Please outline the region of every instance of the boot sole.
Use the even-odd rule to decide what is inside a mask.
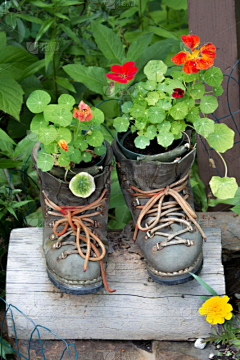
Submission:
[[[176,285],[185,283],[194,279],[192,275],[188,273],[187,273],[183,275],[168,277],[158,276],[152,272],[149,268],[147,264],[146,265],[147,271],[150,276],[154,282],[156,282],[162,285],[170,286],[171,285]],[[197,275],[201,272],[203,264],[203,260],[202,258],[200,265],[198,264],[195,269],[191,270],[192,273],[196,275]]]
[[[57,287],[61,292],[66,293],[72,295],[81,295],[94,294],[98,292],[104,288],[103,282],[102,281],[98,282],[95,284],[91,284],[90,286],[84,285],[79,286],[81,285],[70,286],[59,281],[54,276],[47,268],[47,273],[49,278],[56,288]]]

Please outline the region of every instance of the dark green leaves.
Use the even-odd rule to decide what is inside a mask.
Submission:
[[[90,66],[86,67],[80,64],[70,64],[72,65],[67,65],[63,67],[64,70],[73,80],[78,81],[86,85],[87,88],[93,91],[101,94],[104,95],[104,90],[108,85],[106,75],[105,77],[106,72],[103,68]]]
[[[126,62],[131,61],[136,61],[143,53],[146,49],[150,43],[152,39],[153,35],[153,33],[146,33],[148,34],[143,34],[143,35],[139,37],[139,39],[131,44],[128,50]]]
[[[110,60],[116,59],[118,63],[123,64],[125,59],[125,55],[124,51],[123,46],[118,36],[112,30],[105,26],[95,21],[92,21],[92,29],[95,40],[99,48],[107,59]]]
[[[5,72],[1,72],[0,75],[0,86],[1,90],[0,95],[0,110],[1,110],[12,116],[18,120],[19,120],[19,115],[21,108],[23,100],[23,91],[20,85],[12,78],[8,76]]]

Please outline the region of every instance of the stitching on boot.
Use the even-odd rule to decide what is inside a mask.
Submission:
[[[203,255],[202,251],[201,253],[193,264],[189,267],[185,268],[185,269],[174,272],[165,272],[159,271],[157,270],[147,263],[148,268],[154,273],[161,276],[171,276],[182,275],[193,270],[196,266],[202,259]]]

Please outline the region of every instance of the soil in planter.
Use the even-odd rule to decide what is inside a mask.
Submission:
[[[174,141],[169,147],[165,148],[158,144],[156,138],[152,140],[150,140],[150,145],[145,149],[140,149],[135,146],[134,141],[135,139],[138,135],[135,133],[130,133],[125,139],[123,143],[123,146],[129,150],[138,154],[145,155],[154,155],[166,152],[174,149],[181,143],[181,139],[177,140]]]
[[[82,171],[79,169],[84,169],[93,167],[95,165],[101,160],[102,156],[97,155],[92,152],[90,153],[94,156],[92,156],[92,160],[90,162],[86,163],[83,161],[82,161],[78,164],[73,164],[76,166],[72,167],[73,162],[72,165],[70,162],[71,169],[67,174],[67,181],[70,181],[74,175]],[[54,167],[48,172],[52,175],[59,179],[64,180],[64,176],[66,171],[63,167],[56,166],[52,166]],[[91,174],[94,175],[94,174],[95,173]]]

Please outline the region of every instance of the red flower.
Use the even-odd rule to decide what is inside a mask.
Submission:
[[[216,54],[216,48],[211,42],[201,47],[200,50],[195,49],[199,44],[200,40],[198,36],[194,35],[186,35],[188,36],[183,35],[181,38],[185,45],[191,49],[191,52],[185,51],[187,50],[182,51],[177,54],[171,59],[175,64],[179,65],[184,64],[183,71],[188,74],[195,73],[203,69],[207,69],[213,65]]]
[[[66,141],[62,139],[58,142],[58,144],[64,151],[68,151],[68,146]]]
[[[111,69],[112,73],[110,73],[106,74],[107,78],[115,81],[119,83],[126,83],[133,79],[135,77],[134,76],[138,70],[138,68],[134,66],[135,64],[135,62],[128,62],[123,65],[124,66],[119,65],[115,65],[111,66]]]
[[[174,90],[174,91],[172,95],[172,97],[177,98],[175,99],[182,98],[184,95],[184,90],[183,90],[179,88],[172,89]]]
[[[82,101],[78,104],[79,109],[78,111],[75,107],[74,110],[73,117],[79,119],[79,121],[87,121],[91,120],[93,116],[92,117],[92,112],[90,107]]]

